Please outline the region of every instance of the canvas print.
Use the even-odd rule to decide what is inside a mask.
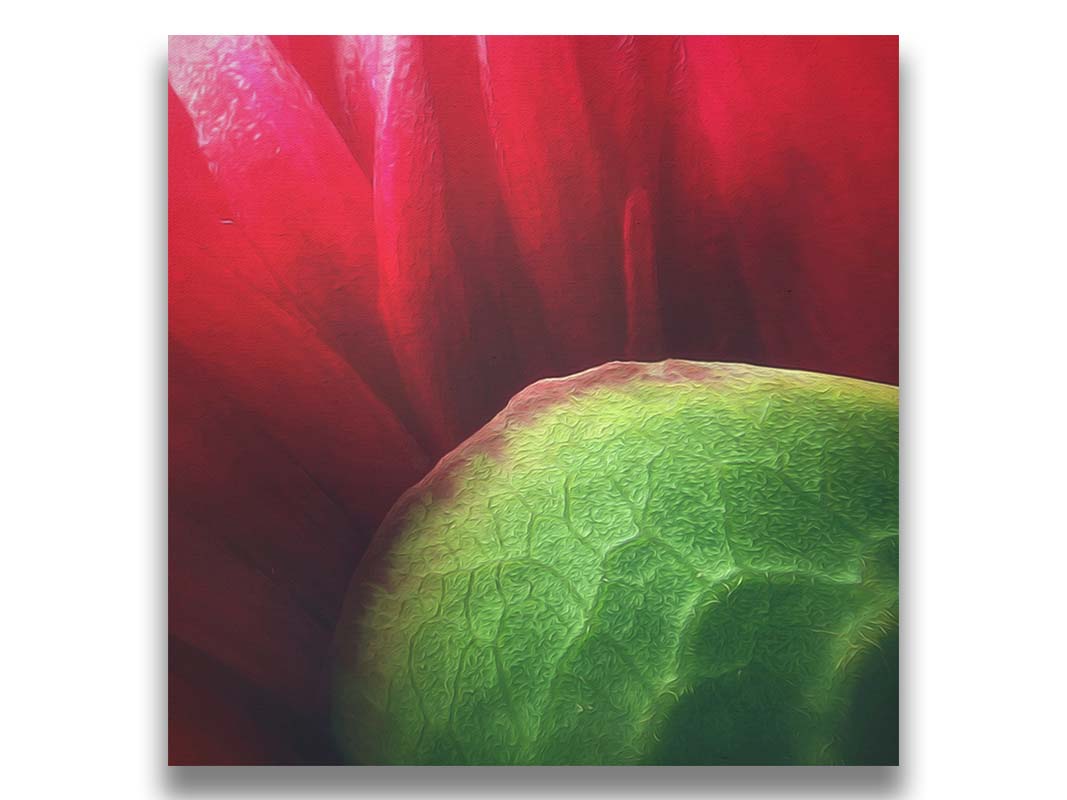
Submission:
[[[541,36],[174,36],[169,43],[169,746],[170,764],[719,765],[896,764],[898,759],[898,51],[897,37]]]

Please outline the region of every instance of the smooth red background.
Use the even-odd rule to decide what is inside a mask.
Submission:
[[[898,73],[896,37],[175,37],[171,44],[169,149],[170,157],[170,763],[314,763],[331,761],[325,683],[330,638],[348,577],[379,521],[398,495],[530,382],[620,359],[690,358],[749,362],[897,382]]]

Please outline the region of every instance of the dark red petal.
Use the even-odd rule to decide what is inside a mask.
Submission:
[[[665,267],[672,280],[666,303],[681,314],[670,331],[675,345],[701,339],[722,346],[728,358],[744,354],[732,332],[744,332],[754,318],[765,362],[897,382],[897,37],[692,37],[685,41],[677,88],[679,111],[673,180],[676,222],[664,241],[675,242]],[[711,300],[706,328],[700,325],[700,310],[685,299],[695,295]],[[750,304],[740,304],[734,319],[720,298],[748,296]]]
[[[655,209],[658,270],[667,352],[676,357],[762,363],[763,353],[759,330],[752,307],[754,301],[742,279],[734,234],[719,195],[717,175],[708,140],[694,105],[694,95],[701,88],[689,69],[682,40],[673,42],[672,66],[668,83],[669,103],[664,136],[660,202]]]
[[[624,272],[627,328],[625,349],[619,357],[642,360],[656,360],[664,356],[655,247],[655,209],[659,204],[664,126],[669,107],[668,85],[674,43],[670,37],[612,37],[590,36],[575,38],[575,47],[594,136],[605,163],[612,166],[605,171],[606,200],[611,216],[620,220],[623,243],[622,268]]]
[[[199,651],[172,636],[169,641],[168,698],[168,764],[173,765],[254,765],[298,763],[307,760],[301,756],[290,732],[296,727],[291,713],[278,707],[268,696],[252,687],[242,678]],[[283,717],[287,725],[278,724]]]
[[[605,167],[595,142],[572,40],[564,37],[485,37],[481,43],[482,80],[500,184],[523,264],[536,289],[546,324],[545,352],[561,375],[618,357],[625,339],[625,304],[621,265],[621,217],[613,216],[606,196]]]
[[[481,369],[473,390],[483,394],[487,405],[479,422],[487,421],[507,400],[530,382],[555,372],[545,350],[545,323],[536,289],[521,263],[511,225],[497,179],[496,163],[480,81],[477,37],[423,36],[423,56],[439,131],[444,177],[443,204],[455,256],[462,269],[470,305],[472,335],[471,348],[479,355]]]
[[[635,36],[621,37],[584,36],[575,38],[575,48],[582,79],[582,84],[597,146],[608,169],[604,177],[611,196],[620,209],[633,190],[644,190],[652,203],[656,202],[661,178],[663,135],[669,106],[669,78],[673,55],[674,38],[658,36]]]
[[[624,212],[624,270],[626,285],[627,327],[626,358],[632,360],[657,360],[663,348],[650,203],[647,192],[643,189],[635,189],[627,200]]]
[[[240,224],[233,221],[198,149],[191,124],[173,93],[170,108],[169,308],[170,342],[170,634],[209,657],[275,705],[305,717],[322,713],[324,668],[336,612],[352,567],[380,519],[399,494],[423,476],[429,461],[400,423],[345,360],[323,343],[309,322],[278,303],[246,277],[264,267]],[[242,749],[234,758],[252,757]]]

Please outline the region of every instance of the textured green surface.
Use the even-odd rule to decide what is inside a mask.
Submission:
[[[344,755],[358,763],[601,764],[648,763],[895,763],[897,756],[896,656],[898,508],[897,389],[856,380],[744,366],[670,361],[654,365],[613,363],[570,378],[538,382],[518,395],[498,417],[448,456],[395,506],[353,582],[338,633],[334,722]]]

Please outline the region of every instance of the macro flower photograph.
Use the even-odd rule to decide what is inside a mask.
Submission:
[[[898,764],[898,38],[893,36],[262,36],[171,36],[167,63],[168,745],[169,764],[743,765]]]

